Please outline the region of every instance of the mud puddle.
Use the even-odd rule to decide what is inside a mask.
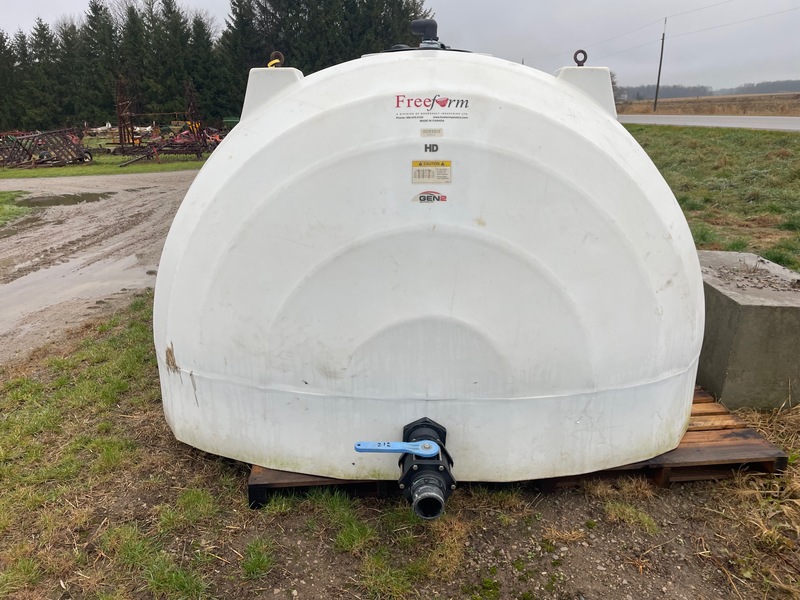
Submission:
[[[95,202],[109,198],[117,193],[115,192],[106,192],[98,193],[91,192],[87,193],[53,195],[49,196],[42,196],[17,200],[15,204],[19,206],[30,207],[32,208],[43,207],[77,205],[78,204]]]
[[[0,239],[7,238],[32,228],[39,224],[41,221],[41,216],[37,214],[33,214],[15,220],[10,224],[0,227]]]
[[[133,254],[117,259],[104,259],[87,265],[85,259],[76,259],[28,274],[3,286],[3,303],[0,307],[0,331],[11,331],[17,322],[25,316],[59,303],[78,299],[87,301],[126,289],[137,289],[154,285],[155,277],[148,274],[147,270],[138,264],[137,256]]]

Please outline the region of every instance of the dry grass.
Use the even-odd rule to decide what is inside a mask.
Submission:
[[[585,539],[586,535],[585,531],[578,529],[560,529],[548,524],[545,528],[543,536],[544,539],[549,541],[553,544],[573,543]]]
[[[641,476],[623,476],[614,480],[602,479],[592,479],[582,482],[582,488],[586,498],[601,500],[619,499],[628,502],[640,500],[647,500],[655,496],[655,492],[651,483],[645,478]]]
[[[617,496],[617,491],[609,480],[602,479],[593,479],[582,482],[582,487],[583,491],[587,498],[603,500],[608,500]]]
[[[635,500],[647,500],[655,496],[655,492],[651,483],[646,478],[639,476],[627,476],[617,480],[617,486],[619,491],[620,497],[628,501]]]
[[[800,540],[800,466],[797,461],[800,456],[800,407],[764,412],[741,410],[736,413],[771,441],[783,448],[789,455],[789,467],[783,475],[768,477],[740,473],[719,487],[714,508],[707,509],[715,520],[718,536],[726,542],[726,552],[715,555],[709,551],[704,557],[715,559],[725,570],[736,589],[751,585],[762,590],[767,598],[779,592],[794,598],[800,598],[800,556],[797,551]],[[745,534],[733,535],[734,531]]]
[[[786,94],[774,94],[702,97],[694,98],[659,99],[658,108],[658,114],[726,115],[799,116],[800,116],[800,93],[788,93]],[[624,102],[617,107],[619,114],[652,114],[653,100]]]
[[[427,536],[431,548],[425,561],[430,575],[438,579],[446,579],[451,578],[464,562],[464,557],[466,549],[466,542],[470,529],[468,521],[459,515],[449,516],[426,524]]]

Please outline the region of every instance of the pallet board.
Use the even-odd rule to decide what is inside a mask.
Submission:
[[[736,416],[721,404],[714,402],[712,397],[697,387],[688,430],[676,449],[648,460],[623,467],[624,470],[648,470],[657,484],[664,485],[672,481],[689,481],[730,477],[735,470],[743,468],[771,473],[784,471],[788,464],[788,455]]]
[[[731,477],[738,470],[745,469],[771,473],[784,471],[789,463],[787,454],[770,442],[700,388],[696,388],[687,432],[676,449],[647,460],[600,472],[579,476],[548,479],[535,482],[544,492],[592,477],[609,477],[635,473],[649,477],[658,485],[666,485],[671,482],[693,481]],[[255,506],[261,505],[273,490],[291,488],[306,488],[316,486],[342,486],[359,495],[382,495],[399,492],[395,481],[342,480],[281,471],[253,466],[248,484],[250,505]]]

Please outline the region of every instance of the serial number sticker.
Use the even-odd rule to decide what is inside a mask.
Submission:
[[[452,161],[412,161],[412,183],[451,183],[452,177]]]
[[[421,131],[421,137],[443,137],[445,131],[441,128],[422,128]]]

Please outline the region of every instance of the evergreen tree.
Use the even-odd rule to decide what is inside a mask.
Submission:
[[[223,76],[219,61],[219,56],[215,49],[209,24],[202,15],[196,14],[192,21],[187,66],[189,78],[193,83],[197,92],[197,99],[201,112],[205,118],[220,121],[223,115],[220,104],[222,100],[224,90],[221,85]]]
[[[15,34],[11,45],[14,64],[11,105],[11,117],[15,128],[32,129],[38,126],[27,117],[28,99],[31,93],[31,59],[29,49],[28,38],[20,28]]]
[[[178,0],[87,0],[87,10],[81,24],[62,18],[54,28],[38,18],[29,36],[19,29],[12,38],[0,29],[0,129],[44,129],[80,124],[96,125],[115,120],[115,95],[117,78],[123,77],[135,113],[183,112],[186,104],[185,91],[187,83],[194,85],[201,114],[216,119],[240,112],[249,69],[266,65],[273,49],[285,54],[288,66],[295,66],[307,74],[370,52],[378,52],[398,42],[415,43],[408,26],[412,19],[428,16],[421,0],[230,0],[230,13],[221,36],[215,41],[209,17],[196,13],[190,21]]]
[[[55,86],[56,92],[61,102],[62,122],[58,126],[82,126],[83,122],[79,114],[80,68],[82,62],[80,33],[77,25],[73,20],[62,19],[55,25],[55,33],[57,41],[58,55],[56,63]]]
[[[82,59],[80,74],[81,85],[79,113],[84,119],[92,123],[104,123],[108,120],[112,120],[116,114],[114,92],[117,57],[116,48],[116,30],[109,10],[101,0],[89,0],[85,22],[80,29]]]
[[[145,65],[151,62],[147,56],[150,50],[144,23],[142,16],[134,5],[129,5],[126,10],[124,20],[120,32],[119,55],[119,69],[118,76],[124,79],[129,99],[133,102],[132,107],[133,112],[143,112],[143,99],[145,92],[144,73]]]
[[[47,129],[54,129],[62,122],[63,112],[57,95],[56,84],[57,65],[55,58],[57,54],[57,46],[56,39],[49,25],[37,17],[29,42],[31,62],[30,69],[30,92],[27,98],[27,107],[25,118],[26,125]]]
[[[158,59],[158,75],[163,92],[158,106],[159,112],[183,111],[185,107],[185,85],[188,75],[186,63],[190,34],[187,17],[174,0],[161,0],[161,7],[159,13],[161,24],[159,35],[153,39]]]
[[[11,42],[4,30],[0,29],[0,131],[10,130],[15,127],[14,116],[12,112],[12,106],[14,102],[14,78],[15,60]]]
[[[415,39],[410,30],[410,22],[415,19],[428,17],[431,13],[424,9],[422,0],[259,0],[257,7],[259,31],[268,43],[268,50],[278,49],[285,54],[288,65],[295,66],[307,74],[370,53],[380,52],[397,43],[415,44]]]
[[[409,28],[411,20],[429,17],[430,12],[424,9],[423,0],[231,0],[231,12],[220,40],[220,51],[224,58],[229,79],[226,107],[229,111],[240,110],[249,69],[266,64],[269,54],[274,50],[280,50],[286,56],[286,65],[295,67],[308,74],[339,63],[357,58],[364,54],[382,51],[397,43],[415,44],[415,39]]]
[[[256,8],[254,0],[231,0],[231,13],[226,21],[226,28],[222,34],[219,43],[223,62],[225,94],[222,99],[223,110],[228,114],[240,114],[249,69],[267,65],[267,50],[263,35],[256,27]]]
[[[141,0],[141,14],[145,32],[141,64],[142,68],[142,84],[140,96],[137,100],[141,112],[153,113],[159,112],[164,102],[165,93],[161,74],[160,63],[161,58],[158,54],[158,40],[165,34],[157,0]]]

